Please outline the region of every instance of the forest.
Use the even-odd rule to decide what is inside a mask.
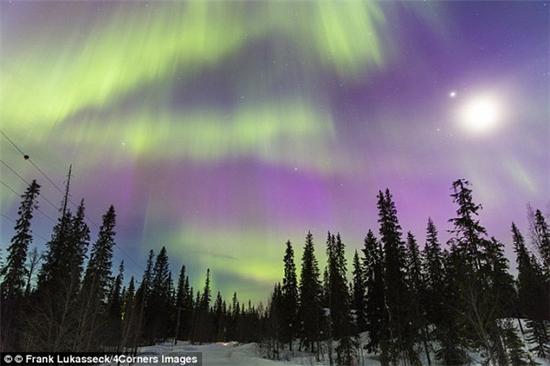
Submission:
[[[194,288],[184,265],[176,273],[170,270],[167,248],[150,252],[141,278],[124,278],[124,263],[112,263],[115,243],[116,213],[112,205],[103,216],[97,238],[91,239],[83,199],[74,213],[69,206],[69,178],[57,221],[43,254],[33,247],[32,220],[39,201],[41,185],[33,180],[22,196],[13,235],[1,264],[1,351],[111,351],[137,353],[140,347],[164,341],[202,343],[224,341],[257,342],[264,358],[285,360],[292,352],[309,352],[317,361],[335,365],[355,365],[363,352],[376,354],[381,365],[469,364],[472,351],[478,353],[488,365],[535,365],[535,359],[550,360],[550,230],[544,214],[539,209],[530,211],[528,232],[525,236],[514,223],[509,223],[516,263],[510,263],[504,253],[504,244],[490,235],[479,220],[481,205],[474,201],[470,183],[462,178],[453,182],[451,197],[457,214],[451,220],[450,240],[442,244],[432,219],[428,219],[425,238],[417,238],[400,226],[395,203],[389,190],[379,191],[377,198],[378,229],[367,230],[362,248],[348,257],[342,235],[328,232],[322,249],[316,248],[312,233],[307,233],[299,266],[290,240],[282,248],[283,277],[274,287],[265,304],[240,300],[237,293],[226,299],[212,289],[209,269],[202,289]],[[327,263],[321,271],[315,250],[325,250]]]

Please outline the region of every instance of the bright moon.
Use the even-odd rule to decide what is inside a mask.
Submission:
[[[462,126],[467,130],[473,133],[481,134],[489,132],[496,128],[502,116],[502,107],[498,100],[492,96],[484,95],[480,96],[474,97],[465,103],[460,110],[459,119]]]

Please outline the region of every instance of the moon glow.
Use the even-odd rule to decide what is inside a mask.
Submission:
[[[496,97],[488,95],[482,95],[473,97],[462,106],[459,111],[459,121],[461,126],[467,131],[474,134],[485,134],[495,130],[499,126],[499,122],[501,122],[503,115],[502,105]]]

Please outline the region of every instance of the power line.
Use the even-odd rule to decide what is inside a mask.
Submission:
[[[5,133],[5,132],[0,130],[0,133],[9,141],[11,145],[23,155],[23,157],[25,157],[27,156]]]
[[[14,189],[6,183],[4,181],[0,180],[0,184],[1,184],[7,188],[14,194],[17,196],[20,196],[20,194]],[[57,221],[50,216],[43,212],[40,208],[36,208],[37,211],[44,216],[54,223]]]
[[[15,175],[22,181],[27,185],[30,185],[30,182],[24,178],[8,164],[4,161],[1,159],[0,158],[0,163],[1,163],[6,167]],[[54,204],[44,195],[42,195],[42,197],[44,200],[46,202],[51,206],[57,211],[60,209]],[[17,192],[14,193],[18,194]]]
[[[45,171],[38,166],[38,164],[33,161],[31,157],[22,150],[4,131],[0,130],[0,134],[12,145],[14,149],[22,155],[25,160],[29,161],[32,166],[55,188],[58,192],[64,195],[65,193],[63,189],[57,184],[55,182]],[[78,204],[73,201],[70,196],[66,198],[74,207],[78,207]],[[92,220],[88,218],[85,219],[93,224],[97,229],[99,225]],[[10,170],[15,171],[11,167]]]
[[[63,194],[63,192],[62,190],[43,170],[39,168],[37,164],[33,163],[35,162],[29,158],[28,157],[29,162],[54,186],[59,192]],[[74,205],[74,202],[73,203]]]
[[[0,213],[0,216],[9,221],[15,224],[16,222],[17,221],[8,216],[2,213]],[[47,242],[50,240],[41,235],[33,232],[33,235],[35,235],[39,238]]]
[[[0,133],[14,148],[17,151],[22,155],[24,159],[29,161],[52,185],[62,194],[63,194],[63,190],[36,164],[34,162],[29,155],[24,152],[4,131],[0,130]]]
[[[29,161],[34,168],[43,175],[50,184],[58,191],[62,194],[65,192],[55,183],[51,177],[32,160],[29,155],[24,152],[4,131],[0,130],[0,134],[12,145],[14,149],[22,155],[24,159]],[[135,265],[139,268],[142,267],[121,247],[115,245],[114,247],[120,251]],[[2,159],[0,161],[29,186],[29,182],[27,181],[12,168],[6,163]],[[92,224],[98,231],[100,229],[98,224],[91,219],[85,216],[85,220]],[[67,197],[68,201],[76,207],[79,207],[76,203],[72,201],[70,197]],[[59,209],[45,198],[45,201],[49,203],[57,210]]]

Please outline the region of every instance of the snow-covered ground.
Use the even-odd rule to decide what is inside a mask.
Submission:
[[[144,354],[167,355],[180,355],[187,352],[201,352],[203,356],[203,366],[225,366],[229,365],[242,366],[298,366],[302,364],[288,362],[274,361],[261,358],[258,354],[257,349],[257,345],[254,343],[239,345],[235,343],[216,343],[201,345],[192,345],[186,342],[179,342],[177,346],[166,344],[144,347],[140,348],[140,353]]]
[[[303,352],[294,352],[292,356],[286,355],[291,361],[275,361],[262,358],[256,343],[240,344],[235,342],[225,343],[216,343],[200,345],[193,345],[186,342],[179,342],[177,347],[170,343],[166,343],[153,346],[149,346],[140,348],[140,354],[145,355],[172,355],[176,356],[181,355],[187,352],[201,352],[203,356],[203,365],[206,366],[323,366],[328,365],[328,359],[324,362],[315,362],[314,356]],[[378,366],[380,365],[375,356],[365,354],[361,365]]]
[[[290,359],[290,361],[275,361],[262,358],[260,355],[257,344],[253,343],[243,344],[238,344],[234,342],[226,343],[215,343],[200,345],[193,345],[186,342],[179,342],[177,346],[167,342],[167,343],[144,347],[140,348],[140,355],[156,355],[180,356],[188,352],[198,352],[202,353],[203,360],[202,365],[207,366],[321,366],[328,365],[328,361],[317,363],[312,356],[304,353],[295,353]],[[375,355],[364,354],[358,365],[379,366],[380,364],[377,360]],[[537,359],[540,365],[550,365],[547,361],[541,359]],[[168,365],[175,366],[176,364],[151,363],[150,365]],[[470,366],[482,365],[474,361]],[[475,355],[471,355],[474,360],[476,359]],[[139,365],[148,365],[141,362]]]

